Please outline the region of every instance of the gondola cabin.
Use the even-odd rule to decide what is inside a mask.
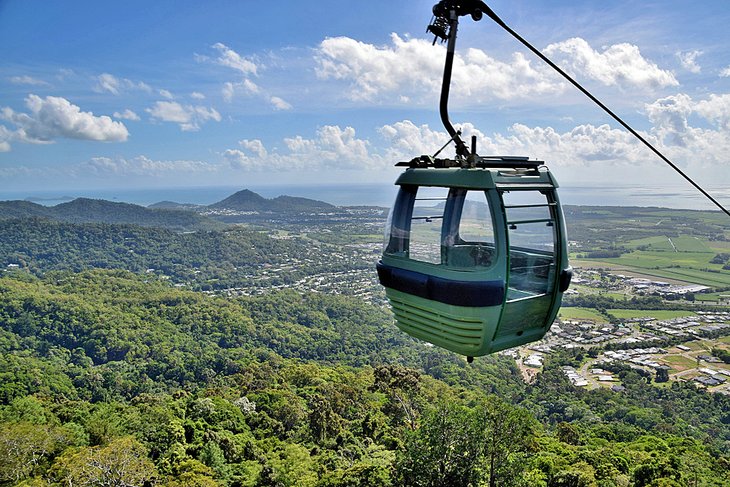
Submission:
[[[563,293],[568,287],[572,272],[568,264],[564,221],[553,176],[540,162],[516,157],[480,158],[480,167],[449,167],[438,160],[424,163],[427,158],[413,160],[395,183],[399,189],[387,226],[384,252],[377,266],[378,274],[394,313],[397,326],[410,335],[468,357],[480,356],[540,339],[550,327],[559,309]]]

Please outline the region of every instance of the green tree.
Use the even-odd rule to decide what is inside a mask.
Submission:
[[[483,473],[480,463],[481,459],[481,442],[482,438],[478,422],[478,415],[468,408],[452,401],[445,401],[424,412],[419,428],[406,434],[405,449],[399,457],[396,466],[397,484],[412,487],[439,487],[477,485]]]
[[[489,474],[489,486],[494,487],[498,485],[506,487],[519,484],[524,464],[524,457],[534,448],[534,430],[536,426],[536,421],[528,412],[520,408],[516,408],[495,397],[491,397],[479,407],[479,422],[484,429],[484,455]]]
[[[7,482],[16,482],[41,472],[45,469],[50,459],[70,443],[70,435],[63,428],[47,425],[39,425],[26,422],[0,424],[0,483]]]
[[[147,452],[143,445],[131,437],[122,437],[109,442],[106,446],[86,447],[75,449],[68,449],[56,459],[51,469],[51,476],[55,481],[65,485],[80,487],[114,486],[141,487],[155,480],[158,476],[155,466],[147,457]]]

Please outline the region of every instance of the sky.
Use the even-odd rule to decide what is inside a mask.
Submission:
[[[425,33],[435,1],[205,1],[0,0],[0,190],[20,191],[313,184],[389,183],[398,175],[393,163],[436,152],[449,138],[439,120],[438,105],[445,48]],[[730,204],[730,4],[725,0],[685,1],[497,0],[486,3],[509,25],[577,79],[720,200]],[[449,109],[452,122],[468,140],[476,134],[480,155],[519,155],[544,160],[563,186],[597,186],[665,188],[686,186],[682,179],[640,143],[487,17],[477,22],[466,16],[460,22]]]

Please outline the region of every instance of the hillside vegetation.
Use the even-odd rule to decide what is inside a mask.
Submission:
[[[686,384],[658,390],[630,369],[622,372],[628,392],[575,391],[558,367],[579,358],[567,353],[550,365],[534,384],[525,386],[511,360],[495,355],[468,365],[456,356],[408,339],[393,327],[386,312],[351,298],[286,292],[235,300],[212,297],[172,288],[168,283],[116,270],[78,273],[52,273],[40,280],[22,272],[0,279],[1,360],[0,424],[0,480],[10,485],[34,479],[32,485],[141,485],[149,481],[164,485],[491,485],[668,485],[669,478],[683,486],[697,477],[702,485],[722,485],[729,471],[730,403],[725,396],[706,394]]]

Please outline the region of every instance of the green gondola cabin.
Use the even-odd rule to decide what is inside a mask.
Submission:
[[[379,278],[394,312],[397,326],[408,334],[468,357],[480,356],[540,339],[550,327],[560,307],[562,295],[569,285],[572,272],[568,264],[564,221],[558,198],[556,181],[540,162],[514,157],[480,158],[480,167],[431,167],[416,160],[395,182],[400,188],[389,218],[384,252],[377,266]]]

